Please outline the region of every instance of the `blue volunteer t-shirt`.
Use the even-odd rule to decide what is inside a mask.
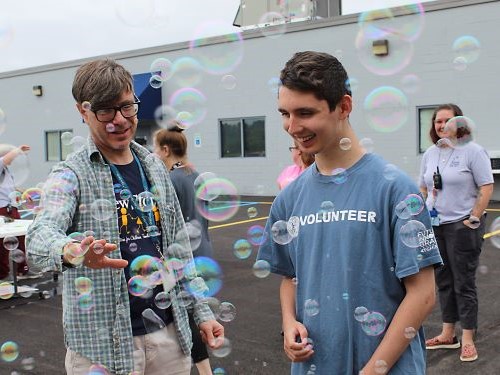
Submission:
[[[121,184],[113,173],[113,179],[120,234],[120,249],[122,257],[130,263],[124,269],[127,282],[131,279],[130,267],[135,258],[145,255],[160,259],[161,254],[157,249],[157,243],[162,249],[161,238],[161,222],[157,203],[153,198],[151,215],[147,212],[138,212],[131,203],[132,198],[137,202],[139,194],[144,192],[140,176],[140,171],[137,162],[133,161],[129,164],[116,166],[127,185],[128,189]],[[160,309],[154,301],[156,295],[164,290],[161,284],[156,286],[151,290],[144,289],[132,294],[129,286],[130,313],[133,335],[137,336],[152,333],[152,329],[156,329],[152,323],[146,328],[142,314],[144,310],[151,308],[166,326],[173,321],[172,308]],[[148,226],[155,225],[158,230],[154,233],[148,232]],[[148,223],[144,221],[148,219],[155,221]]]
[[[415,184],[402,172],[388,168],[382,158],[369,153],[341,175],[331,176],[320,175],[314,164],[279,194],[273,203],[266,228],[269,238],[260,248],[258,258],[270,262],[272,272],[296,279],[296,319],[305,325],[316,352],[308,362],[292,364],[292,374],[306,374],[314,364],[316,374],[358,374],[378,346],[398,307],[405,295],[403,278],[419,272],[424,267],[442,263],[432,229],[428,212]],[[408,326],[408,335],[415,335],[406,351],[388,374],[420,375],[425,373],[425,342],[422,328],[413,333]],[[284,232],[272,224],[280,220],[288,224],[288,230]],[[278,234],[280,244],[271,239]],[[288,234],[293,239],[286,244]]]

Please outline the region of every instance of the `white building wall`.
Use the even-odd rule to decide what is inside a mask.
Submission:
[[[400,72],[391,76],[380,76],[369,72],[359,61],[354,44],[358,28],[355,15],[337,20],[322,20],[310,29],[311,23],[290,25],[288,32],[278,38],[263,37],[258,30],[245,31],[243,61],[231,73],[238,81],[233,91],[222,88],[220,76],[205,74],[199,88],[207,97],[207,115],[203,123],[195,126],[185,133],[190,141],[189,157],[199,171],[211,171],[234,182],[241,194],[258,195],[275,195],[277,191],[276,178],[282,168],[291,162],[288,147],[292,142],[281,127],[281,120],[276,108],[276,95],[269,89],[268,80],[278,76],[281,68],[294,52],[302,50],[324,51],[339,56],[350,76],[356,78],[360,84],[354,94],[354,110],[350,121],[360,138],[369,137],[374,141],[375,151],[416,179],[421,157],[418,152],[417,106],[454,102],[461,106],[467,116],[473,119],[477,126],[476,141],[488,150],[500,150],[499,128],[495,123],[500,117],[498,101],[500,47],[497,41],[500,21],[500,2],[484,2],[464,1],[456,3],[473,5],[440,9],[439,2],[426,4],[425,25],[424,31],[414,44],[414,55],[409,65]],[[71,85],[78,62],[47,67],[0,75],[0,106],[8,116],[8,127],[0,137],[3,143],[17,144],[28,143],[33,147],[30,153],[31,175],[27,184],[35,184],[44,179],[53,163],[45,162],[43,131],[50,129],[73,129],[74,135],[86,135],[87,131],[76,111],[71,93]],[[376,87],[387,85],[401,88],[401,78],[408,73],[416,74],[421,78],[420,91],[409,96],[409,119],[403,127],[393,133],[379,133],[370,128],[364,119],[363,100]],[[220,158],[218,118],[266,116],[266,158]],[[132,52],[114,56],[134,74],[147,72],[152,61],[160,56],[173,60],[190,54],[186,43],[177,45]],[[454,57],[452,47],[454,40],[463,35],[472,35],[481,42],[480,58],[463,72],[453,69],[452,62]],[[198,52],[214,53],[225,48],[234,48],[230,43],[199,47]],[[163,90],[164,102],[177,87],[168,81]],[[32,85],[43,85],[44,93],[43,97],[34,97],[31,93]],[[197,148],[192,144],[195,133],[201,136],[202,146]]]

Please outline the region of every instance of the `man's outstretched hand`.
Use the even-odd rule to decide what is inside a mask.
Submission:
[[[86,267],[94,269],[111,268],[119,269],[124,268],[128,265],[128,261],[121,259],[116,259],[110,258],[106,255],[118,248],[116,244],[107,243],[105,239],[96,240],[91,236],[87,236],[79,243],[70,243],[65,246],[63,250],[63,254],[65,261],[76,266],[82,265]]]

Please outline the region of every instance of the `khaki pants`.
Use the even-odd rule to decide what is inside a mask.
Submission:
[[[133,355],[134,363],[134,370],[139,375],[189,375],[191,368],[191,357],[185,356],[180,347],[173,322],[166,327],[153,333],[134,337],[134,351]],[[87,375],[93,363],[88,359],[75,352],[68,348],[66,353],[65,364],[66,371],[68,375]]]

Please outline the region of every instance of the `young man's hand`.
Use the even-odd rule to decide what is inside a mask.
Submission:
[[[204,342],[208,345],[210,349],[216,349],[222,346],[224,342],[224,327],[220,323],[215,320],[209,320],[199,324],[200,333]]]
[[[117,245],[108,243],[104,239],[96,240],[92,236],[88,236],[79,243],[70,243],[65,246],[63,250],[64,259],[68,262],[76,266],[83,265],[89,268],[95,269],[110,268],[124,268],[128,265],[128,261],[121,259],[114,259],[108,257],[105,255],[117,249]]]
[[[289,359],[295,362],[303,362],[308,360],[314,353],[313,346],[312,348],[311,342],[308,338],[308,333],[306,328],[301,322],[295,321],[283,328],[284,340],[284,348],[285,352]]]

